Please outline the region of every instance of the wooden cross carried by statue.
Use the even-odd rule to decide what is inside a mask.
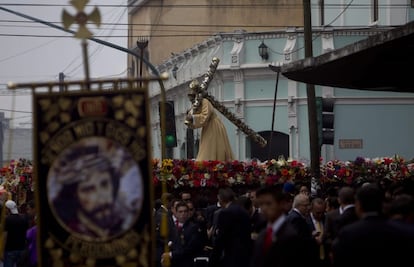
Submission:
[[[222,104],[215,99],[214,96],[210,95],[207,91],[209,84],[213,78],[215,72],[220,61],[217,57],[214,57],[208,69],[207,73],[204,74],[201,83],[198,82],[198,80],[194,80],[190,83],[189,88],[189,96],[195,96],[190,98],[192,102],[192,106],[188,113],[185,123],[188,127],[193,128],[193,124],[194,114],[199,114],[202,110],[202,100],[207,99],[211,103],[213,107],[221,113],[229,120],[240,130],[253,140],[263,147],[266,146],[267,142],[263,137],[246,125],[243,121],[236,117],[236,115],[230,111]]]

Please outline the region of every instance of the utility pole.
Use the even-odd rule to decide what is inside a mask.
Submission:
[[[309,126],[310,153],[311,161],[311,173],[316,180],[319,185],[320,173],[320,150],[318,136],[317,120],[316,109],[316,105],[315,88],[313,84],[306,84]],[[304,34],[305,54],[305,58],[313,57],[312,35],[311,9],[310,0],[303,0],[304,18]]]

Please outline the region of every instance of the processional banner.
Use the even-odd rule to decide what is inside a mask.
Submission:
[[[147,92],[143,87],[118,90],[85,90],[60,92],[34,93],[33,99],[35,132],[34,136],[36,173],[36,194],[38,206],[38,226],[39,266],[112,266],[152,266],[153,259],[152,228],[152,185],[150,181],[150,148]]]

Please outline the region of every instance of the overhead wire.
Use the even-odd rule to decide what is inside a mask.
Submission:
[[[158,12],[154,20],[155,21],[150,24],[155,24],[153,25],[155,26],[151,27],[151,31],[150,33],[151,37],[154,37],[153,32],[155,32],[161,27],[160,24],[163,8],[165,7],[165,3],[166,2],[162,1],[160,7],[158,8]],[[133,30],[130,26],[131,30]]]
[[[227,25],[223,24],[211,25],[191,24],[193,25],[183,24],[160,24],[158,20],[156,23],[118,23],[119,19],[116,23],[102,23],[102,25],[125,25],[132,26],[130,25],[153,26],[176,27],[238,27],[243,28],[256,27],[254,28],[263,27],[282,27],[282,25],[277,26],[273,25]],[[206,31],[203,33],[193,30],[199,34],[152,34],[151,37],[165,37],[169,38],[174,37],[188,37],[203,36],[207,37],[217,33],[218,32]],[[328,26],[335,22],[347,9],[352,8],[356,6],[370,8],[371,4],[353,4],[352,6],[353,0],[347,4],[326,4],[325,7],[333,6],[337,7],[341,6],[345,6],[343,10],[329,23],[324,26]],[[0,36],[29,37],[45,37],[66,38],[69,36],[49,35],[23,34],[0,34]],[[212,5],[170,5],[172,7],[211,7],[224,6],[241,7],[244,5]],[[117,38],[128,37],[124,35],[95,35],[96,37],[105,38]],[[37,6],[41,6],[44,4],[3,4],[6,5]],[[102,6],[110,7],[112,6],[117,7],[126,6],[125,11],[129,5],[99,5]],[[275,6],[276,4],[254,4],[260,6]],[[47,4],[47,6],[69,6],[67,5],[59,5]],[[278,54],[287,54],[271,50],[271,52]],[[304,48],[299,48],[289,53],[296,52]],[[173,32],[178,30],[162,30],[168,32]],[[387,5],[381,4],[382,8],[383,7],[392,5]],[[409,5],[399,5],[397,6],[404,7]],[[320,36],[318,35],[312,40],[315,40]],[[139,36],[132,35],[133,36],[128,36],[134,38]],[[167,6],[169,5],[159,5],[158,7]],[[9,20],[0,20],[0,22],[5,21],[11,21]],[[161,29],[153,30],[154,32],[158,30],[161,31]],[[115,31],[113,27],[111,32]],[[156,7],[156,5],[154,5],[150,7]],[[194,31],[189,31],[187,32],[191,33]],[[18,21],[21,22],[28,22],[26,21]],[[178,32],[185,32],[181,30]],[[297,5],[301,7],[303,5]]]
[[[170,26],[171,27],[195,27],[193,26],[200,27],[253,27],[274,27],[274,24],[268,25],[259,25],[237,24],[173,24],[167,23],[169,24],[157,23],[117,23],[116,26],[157,26],[157,25],[166,27]],[[22,20],[1,20],[0,18],[0,22],[15,23],[19,23],[38,24],[35,22],[28,21]],[[114,25],[114,23],[102,22],[101,25],[105,25],[112,26]],[[49,21],[49,23],[59,24],[62,22],[58,21]],[[85,23],[88,25],[88,24],[92,25],[94,23],[90,22]],[[288,25],[278,25],[278,26],[282,27]],[[47,28],[47,25],[43,27]]]
[[[57,40],[58,40],[57,38],[51,41],[49,39],[48,41],[43,43],[39,45],[28,49],[24,51],[20,52],[16,54],[14,54],[4,58],[0,58],[0,62],[3,62],[13,58],[21,56],[31,52],[38,49],[42,47],[44,47]]]
[[[49,28],[46,26],[37,25],[39,26],[34,25],[32,26],[14,25],[12,24],[8,25],[4,25],[0,24],[0,29],[1,27],[18,28],[33,28],[44,29]],[[202,30],[198,30],[200,29],[194,30],[182,30],[184,29],[176,30],[172,30],[158,29],[153,31],[164,32],[171,32],[175,31],[180,32],[203,32],[208,33],[212,31]],[[128,31],[128,28],[107,28],[100,27],[101,30],[110,30],[112,29],[112,31]],[[145,30],[144,28],[141,30]],[[162,27],[166,27],[166,24],[165,26]]]
[[[36,49],[40,48],[49,44],[63,37],[73,37],[71,36],[49,35],[33,34],[26,35],[22,34],[0,34],[0,36],[15,37],[54,37],[55,39],[51,41],[47,41],[47,42],[40,45],[18,53],[7,57],[2,59],[0,59],[0,62],[20,56],[24,55]],[[122,12],[122,14],[118,15],[118,19],[113,23],[108,23],[108,25],[113,25],[110,30],[109,34],[111,34],[119,23],[119,22],[124,15],[127,9],[128,8],[124,8]],[[90,54],[90,58],[91,57],[103,49],[103,46],[99,46]],[[82,63],[70,71],[72,73],[77,70],[81,65],[82,67]],[[118,11],[116,10],[118,9],[114,8],[108,13],[112,12],[113,14],[117,14],[113,11]],[[72,63],[76,61],[79,57],[76,57]],[[51,75],[51,77],[56,78],[57,75]],[[113,37],[109,35],[105,37],[108,38]],[[27,23],[27,21],[20,21],[23,22]],[[5,26],[0,24],[0,27]],[[71,63],[67,66],[70,67]],[[23,26],[27,28],[27,25]],[[104,29],[100,32],[102,32],[106,29]],[[126,36],[120,36],[123,37],[128,37]],[[65,68],[65,72],[66,70],[68,68]],[[41,27],[44,28],[48,28],[46,27]],[[1,19],[0,22],[2,21]],[[14,26],[9,26],[12,27]]]
[[[257,4],[259,3],[251,4],[167,4],[163,3],[161,4],[145,4],[141,7],[152,7],[157,8],[157,7],[182,8],[215,8],[228,7],[232,8],[243,7],[249,8],[262,7],[283,7],[288,8],[295,7],[295,9],[303,9],[303,4],[280,4],[276,3],[268,4]],[[182,24],[162,24],[158,23],[134,23],[118,24],[116,25],[138,26],[136,25],[149,26],[160,26],[169,27],[167,26],[176,27],[180,26],[187,27],[185,26],[212,27],[285,27],[291,25],[223,25],[225,24],[217,25],[210,24],[208,25],[198,25],[194,24],[190,25]],[[351,6],[348,4],[329,4],[325,3],[323,8],[327,9],[331,8],[336,9],[343,7],[347,9],[372,9],[372,3],[364,4],[354,4]],[[409,4],[383,4],[379,3],[377,8],[398,8],[398,9],[412,6]],[[58,4],[19,4],[9,3],[2,5],[19,6],[60,6],[64,7],[70,5]],[[109,4],[111,5],[100,4],[99,7],[134,7],[131,5],[117,5]],[[319,9],[319,4],[312,4],[312,9]],[[21,22],[28,22],[26,21],[22,21],[0,20],[0,21]],[[102,23],[102,25],[109,25],[112,23]],[[49,22],[52,23],[61,23],[59,22]],[[93,4],[86,6],[94,6]]]
[[[252,27],[256,28],[281,27],[285,27],[296,26],[294,25],[259,25],[237,24],[188,24],[163,24],[158,21],[155,23],[119,23],[115,24],[118,26],[122,25],[130,27],[135,26],[149,26],[178,27],[237,27],[248,28]],[[371,9],[373,5],[369,4],[355,4],[351,5],[347,4],[325,4],[324,8],[334,7],[336,8],[340,7],[344,7],[344,9],[352,9],[356,8]],[[229,6],[236,7],[241,5],[217,5],[217,6],[209,4],[210,5],[155,5],[151,7],[157,7],[168,6],[178,8],[183,6],[188,7],[209,7],[211,8],[219,6]],[[378,7],[381,8],[399,8],[408,7],[411,5],[405,4],[379,4]],[[0,22],[4,21],[5,22],[27,22],[23,21],[0,20]],[[279,4],[267,4],[263,6],[276,6]],[[114,25],[111,23],[102,23],[102,25]],[[319,5],[315,5],[314,9],[318,9]],[[298,5],[298,7],[302,8],[302,5]],[[252,7],[252,4],[247,6]],[[57,22],[50,22],[53,23],[59,23]],[[105,6],[104,4],[99,6]],[[285,6],[286,4],[280,5]],[[107,5],[110,6],[115,6],[113,5]],[[123,6],[120,5],[116,7]]]
[[[331,25],[343,15],[346,10],[350,7],[354,0],[350,0],[350,1],[338,15],[327,24],[323,26],[329,26]],[[279,51],[273,51],[272,49],[268,48],[271,52],[280,55],[287,55],[295,53],[305,48],[305,46],[301,46],[303,47],[300,47],[287,53],[277,52]],[[320,37],[321,33],[317,33],[312,39],[312,43],[317,39]]]
[[[15,104],[15,94],[13,94],[12,101],[12,109],[6,110],[8,109],[0,109],[1,110],[11,112],[11,119],[9,120],[18,119],[14,115],[15,112],[20,112],[27,113],[24,111],[18,111],[14,108]],[[3,59],[3,61],[9,59],[10,59],[16,56],[25,54],[44,45],[43,43],[42,45],[35,47],[18,54],[19,55],[8,56],[7,58]],[[13,151],[12,143],[14,142],[7,142],[9,143],[8,150],[8,158],[11,159],[13,158],[11,156]],[[13,138],[13,130],[12,128],[9,132],[10,134],[9,139],[12,140]],[[124,11],[116,22],[119,22],[120,18],[125,14],[125,9]],[[100,46],[99,48],[94,51],[100,51],[102,48],[102,46]],[[110,34],[113,32],[112,31],[108,33]],[[116,24],[117,23],[113,24],[116,25]],[[28,122],[23,122],[26,123]]]
[[[125,70],[117,74],[109,75],[102,76],[98,77],[99,79],[108,78],[120,76],[124,74],[128,71],[128,68],[125,69]]]
[[[62,38],[74,38],[69,36],[51,35],[46,35],[26,34],[0,34],[0,36],[17,37],[39,38],[42,37],[47,38],[45,37],[51,38],[49,37]],[[154,37],[189,37],[206,36],[210,36],[213,34],[209,34],[205,33],[207,34],[173,34],[153,35],[150,36]],[[129,36],[126,35],[92,35],[96,38],[120,38],[127,37]],[[136,38],[143,36],[141,35],[132,35],[131,37],[130,35],[129,37]]]
[[[153,4],[155,3],[139,5],[146,8],[157,8],[161,7],[176,8],[267,8],[271,7],[286,8],[290,8],[299,9],[303,7],[302,3],[288,3],[290,4],[282,3],[259,3],[258,4],[256,0],[254,4],[164,4],[166,3],[159,4]],[[73,6],[68,4],[47,4],[23,3],[25,4],[17,3],[4,3],[1,5],[8,6],[13,6],[36,7],[62,7]],[[399,7],[397,8],[406,7],[410,7],[410,4],[393,4],[379,3],[378,6],[381,7]],[[100,2],[99,7],[134,7],[133,5],[101,4]],[[335,8],[338,7],[342,7],[346,4],[338,3],[326,3],[325,7]],[[362,3],[360,4],[354,4],[355,8],[365,7],[370,7],[371,3],[366,4]],[[92,7],[97,6],[94,4],[87,4],[86,7]],[[311,4],[311,6],[318,6],[318,4]]]

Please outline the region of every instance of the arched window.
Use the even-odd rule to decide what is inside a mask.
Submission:
[[[278,157],[283,155],[287,159],[289,156],[289,136],[290,135],[275,131],[263,131],[258,133],[267,141],[267,146],[263,147],[247,138],[246,143],[247,147],[246,152],[246,156],[252,158],[256,158],[263,161],[270,159],[277,159]]]

